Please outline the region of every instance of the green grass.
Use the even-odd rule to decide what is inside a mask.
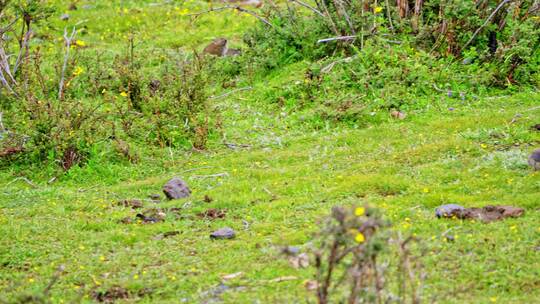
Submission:
[[[304,63],[297,63],[255,81],[253,90],[233,94],[219,102],[224,122],[222,135],[227,142],[249,144],[251,148],[230,150],[214,139],[208,151],[161,150],[139,147],[143,160],[137,165],[108,161],[106,154],[96,153],[84,168],[76,168],[49,185],[52,172],[36,167],[5,169],[0,175],[0,299],[12,302],[25,294],[38,294],[49,282],[59,265],[65,265],[65,271],[49,293],[52,302],[92,302],[92,292],[120,285],[135,294],[126,302],[198,303],[209,299],[205,292],[219,285],[222,275],[241,271],[245,275],[226,283],[234,288],[222,295],[224,303],[290,303],[314,301],[314,295],[303,288],[304,281],[313,277],[312,269],[293,269],[279,254],[280,245],[306,246],[319,227],[319,221],[333,206],[365,202],[382,209],[397,230],[416,234],[428,251],[423,260],[428,275],[425,285],[426,298],[442,303],[532,303],[540,301],[540,233],[540,175],[526,166],[528,152],[540,145],[540,133],[528,129],[538,121],[540,93],[525,92],[499,97],[482,97],[474,101],[463,102],[438,96],[426,99],[432,106],[409,112],[405,120],[397,121],[381,110],[368,117],[362,127],[321,120],[310,108],[294,111],[288,106],[265,102],[273,87],[302,78]],[[97,0],[94,9],[71,12],[73,23],[88,17],[88,34],[83,38],[91,48],[120,52],[125,46],[122,38],[137,21],[144,48],[200,47],[211,38],[219,36],[233,37],[238,44],[243,30],[253,22],[252,17],[240,18],[230,12],[203,16],[195,23],[175,12],[174,5],[150,6],[144,1],[125,1],[129,13],[118,13],[119,6]],[[151,208],[147,195],[161,192],[162,185],[172,176],[180,176],[188,182],[193,192],[191,198],[160,203],[157,207],[181,207],[180,217],[170,214],[162,224],[121,224],[120,219],[138,212],[114,205],[117,200],[138,198]],[[434,219],[434,208],[444,203],[458,203],[470,208],[489,204],[512,205],[526,208],[524,217],[486,224],[468,221]],[[237,230],[236,240],[211,241],[208,234],[225,225]],[[199,218],[197,214],[209,208],[227,209],[227,218],[211,221]],[[180,231],[179,235],[156,241],[153,236],[168,231]],[[190,11],[202,9],[203,4],[190,2],[186,5]],[[29,176],[38,187],[29,187],[19,176]],[[455,242],[446,242],[443,234],[449,231],[455,236]],[[271,280],[293,275],[295,280],[276,282]],[[228,173],[221,177],[204,177],[219,173]],[[204,202],[205,194],[214,200],[210,203]],[[139,297],[136,293],[145,289],[150,291]],[[63,24],[58,20],[58,36]],[[512,124],[517,113],[523,114]]]

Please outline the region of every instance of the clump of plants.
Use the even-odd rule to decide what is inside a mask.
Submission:
[[[268,5],[263,15],[270,25],[264,23],[247,34],[245,40],[250,47],[260,67],[268,69],[284,64],[305,59],[315,60],[326,57],[340,57],[358,54],[367,46],[369,41],[377,41],[379,46],[383,49],[395,44],[409,45],[429,53],[437,58],[459,59],[465,64],[480,63],[484,64],[496,63],[496,68],[490,71],[494,78],[494,84],[501,86],[512,84],[539,84],[539,79],[540,15],[537,3],[530,1],[504,1],[500,2],[459,0],[450,2],[439,0],[416,1],[413,6],[409,1],[381,2],[375,0],[361,1],[330,1],[316,0],[312,2],[291,1],[281,5]]]
[[[161,70],[156,71],[145,63],[156,59],[136,52],[133,35],[130,37],[126,54],[111,58],[98,52],[91,53],[84,41],[79,40],[77,28],[65,29],[60,50],[57,54],[43,51],[38,44],[31,43],[37,32],[47,27],[33,27],[36,22],[46,23],[51,9],[39,1],[29,1],[25,4],[7,2],[2,4],[0,13],[4,14],[0,26],[0,97],[0,161],[4,166],[16,163],[34,164],[45,162],[66,171],[75,166],[83,166],[93,155],[113,152],[134,162],[138,159],[136,145],[205,149],[212,130],[212,110],[209,104],[209,87],[212,83],[211,66],[204,57],[197,54],[188,55],[182,53],[160,57]]]
[[[390,223],[384,220],[379,210],[366,206],[334,207],[317,236],[314,251],[315,283],[317,299],[319,304],[330,303],[420,303],[422,299],[422,283],[424,276],[419,258],[413,252],[415,241],[413,237],[404,238],[389,229]]]

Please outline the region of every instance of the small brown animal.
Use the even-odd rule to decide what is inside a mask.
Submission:
[[[390,112],[391,117],[392,117],[396,119],[402,120],[406,118],[406,114],[402,112],[395,110],[394,110]]]
[[[209,44],[209,45],[204,48],[203,53],[221,57],[226,55],[228,50],[227,45],[228,41],[224,38],[218,38],[214,40]]]

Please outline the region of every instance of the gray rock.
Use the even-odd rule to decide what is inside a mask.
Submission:
[[[300,248],[296,246],[287,246],[283,248],[282,249],[282,253],[286,255],[295,256],[299,254],[300,252]]]
[[[191,193],[191,191],[188,186],[186,182],[185,182],[181,179],[177,177],[175,177],[167,182],[163,187],[163,191],[167,198],[170,199],[177,199],[189,197]]]
[[[69,14],[62,14],[60,18],[62,21],[66,21],[69,20],[70,16]]]
[[[529,165],[535,170],[540,170],[540,149],[535,149],[529,157],[528,160]]]
[[[214,231],[210,236],[210,238],[215,239],[231,239],[235,237],[236,236],[235,231],[231,228],[227,227]]]
[[[447,205],[442,205],[436,209],[435,214],[437,218],[446,217],[451,217],[457,213],[463,211],[465,208],[459,205],[455,204],[445,204]]]

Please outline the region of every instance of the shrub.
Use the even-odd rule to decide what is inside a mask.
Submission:
[[[349,207],[340,207],[336,206],[325,220],[323,227],[317,236],[314,252],[314,266],[316,270],[315,277],[318,303],[386,303],[393,302],[404,303],[409,300],[413,303],[421,303],[421,284],[424,277],[418,257],[412,253],[411,246],[415,240],[412,236],[404,239],[388,230],[389,223],[383,219],[380,213],[377,209],[365,206]]]

